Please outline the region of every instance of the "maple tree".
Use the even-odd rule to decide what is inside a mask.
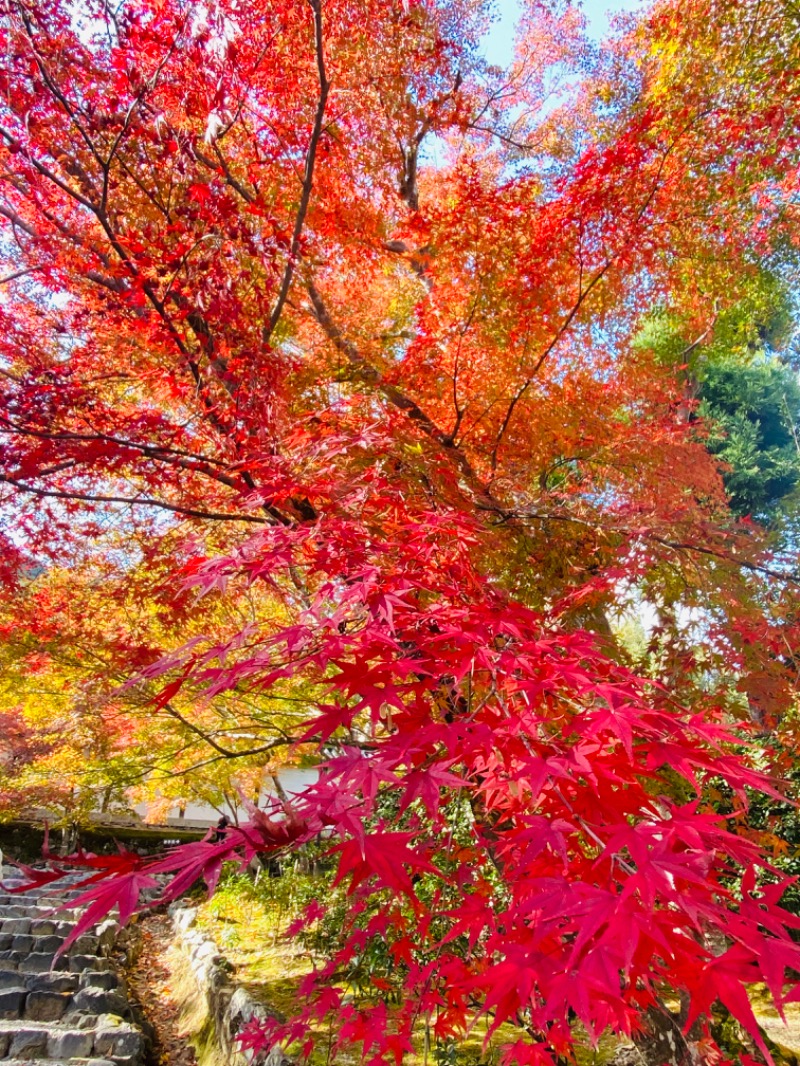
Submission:
[[[718,1061],[707,1019],[719,999],[767,1056],[744,987],[764,980],[778,1007],[798,997],[786,974],[800,963],[782,877],[742,827],[749,790],[780,796],[747,752],[748,730],[767,728],[793,705],[798,570],[759,524],[731,513],[719,464],[687,410],[686,362],[713,337],[718,318],[756,293],[765,265],[786,280],[794,270],[799,149],[798,15],[783,1],[662,0],[598,54],[585,42],[581,12],[563,2],[525,3],[513,62],[504,70],[486,64],[478,47],[489,13],[481,0],[261,0],[88,2],[1,0],[0,216],[8,265],[0,304],[3,572],[10,642],[57,645],[66,612],[47,591],[56,574],[77,607],[66,644],[102,648],[94,673],[81,663],[69,694],[95,684],[95,710],[131,699],[153,738],[185,736],[233,764],[280,745],[318,752],[320,781],[216,841],[187,845],[155,859],[73,857],[89,868],[82,928],[116,904],[124,920],[157,874],[169,874],[168,899],[204,876],[213,889],[223,864],[327,839],[352,902],[337,950],[306,982],[298,1017],[248,1035],[256,1047],[283,1038],[311,1051],[314,1023],[337,1014],[340,1045],[359,1043],[369,1059],[401,1061],[423,1017],[442,1039],[463,1033],[481,1016],[518,1027],[506,1060],[543,1066],[571,1055],[577,1018],[591,1037],[669,1021],[673,1056]],[[649,666],[635,671],[611,624],[614,611],[640,596],[659,614]],[[346,1000],[347,976],[370,944],[385,947],[384,976],[368,1004]],[[688,341],[666,361],[642,332],[655,309],[680,323]],[[118,615],[102,614],[103,585],[112,571]],[[672,1017],[662,997],[679,992],[682,1012]]]

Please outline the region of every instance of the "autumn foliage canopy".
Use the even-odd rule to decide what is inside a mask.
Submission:
[[[774,794],[790,748],[798,634],[796,539],[733,509],[696,393],[716,337],[733,336],[727,358],[751,363],[781,348],[772,326],[789,302],[798,241],[800,13],[788,0],[663,0],[619,25],[603,49],[588,42],[581,10],[561,0],[524,0],[513,62],[500,70],[480,51],[491,10],[476,0],[0,0],[0,231],[6,267],[0,291],[0,490],[4,656],[21,680],[47,676],[56,703],[7,709],[6,764],[49,767],[54,784],[32,786],[26,802],[57,792],[59,745],[71,744],[70,774],[91,765],[104,790],[222,765],[233,774],[301,756],[320,765],[318,782],[232,830],[224,840],[176,848],[164,857],[94,860],[87,921],[117,904],[126,915],[156,874],[170,874],[173,897],[204,875],[213,887],[223,862],[327,841],[352,903],[337,951],[306,981],[296,1018],[249,1036],[256,1045],[283,1039],[308,1052],[319,1024],[334,1013],[343,1022],[336,1039],[377,1060],[400,1061],[423,1017],[446,1039],[482,1018],[517,1029],[507,1060],[541,1066],[569,1057],[578,1021],[589,1036],[638,1031],[672,989],[701,1060],[718,1061],[706,1021],[718,1001],[761,1043],[744,986],[764,981],[778,1006],[795,998],[800,952],[769,847],[746,828],[749,797]],[[350,1002],[344,977],[375,941],[387,945],[385,974],[371,1003]],[[625,619],[640,609],[652,619],[639,653],[623,640]],[[324,899],[304,919],[321,921]]]

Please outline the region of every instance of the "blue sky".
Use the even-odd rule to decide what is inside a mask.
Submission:
[[[641,0],[584,0],[582,6],[588,20],[590,32],[598,39],[604,35],[608,27],[608,15],[626,11],[633,11],[644,6]],[[503,0],[504,4],[508,1]]]
[[[514,27],[519,7],[519,0],[497,0],[498,19],[487,38],[485,48],[485,54],[490,61],[503,66],[510,60]],[[608,28],[608,15],[619,12],[635,10],[643,6],[643,0],[583,0],[581,5],[587,17],[589,33],[597,40],[602,39]]]

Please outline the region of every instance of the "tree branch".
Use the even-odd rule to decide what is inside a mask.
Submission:
[[[330,87],[326,72],[324,52],[321,0],[309,0],[314,16],[315,48],[319,85],[319,97],[311,136],[306,156],[305,171],[300,201],[294,227],[288,259],[276,303],[263,333],[263,342],[268,344],[281,316],[292,282],[299,252],[300,240],[311,197],[317,151],[323,128],[324,114]]]
[[[0,483],[6,484],[18,491],[39,497],[79,502],[123,504],[130,506],[141,506],[159,509],[183,516],[209,520],[239,522],[258,524],[268,524],[266,519],[253,515],[208,511],[171,504],[151,497],[128,497],[100,494],[91,494],[74,491],[47,489],[35,486],[0,473]]]
[[[418,403],[395,386],[385,380],[380,370],[368,362],[351,341],[346,338],[331,318],[323,299],[313,280],[309,279],[306,283],[316,320],[339,352],[343,354],[360,379],[373,386],[395,407],[400,410],[428,437],[441,447],[455,464],[471,493],[484,509],[496,511],[505,514],[505,508],[491,493],[481,480],[463,450],[422,409]]]
[[[623,526],[610,526],[602,527],[596,522],[568,515],[530,510],[516,510],[509,516],[520,521],[557,522],[577,525],[597,531],[599,529],[608,534],[653,542],[676,551],[691,552],[711,557],[746,570],[800,586],[800,574],[796,571],[782,571],[706,546],[671,539],[643,529],[633,529]]]
[[[568,330],[586,299],[605,274],[611,265],[612,260],[608,259],[587,286],[580,291],[577,299],[549,343],[541,353],[529,375],[511,399],[502,423],[491,454],[491,468],[494,473],[497,467],[499,450],[512,418],[516,407],[534,381],[540,370],[559,342]]]
[[[277,738],[259,747],[240,751],[236,751],[224,748],[209,734],[184,717],[172,704],[168,703],[163,707],[167,713],[182,724],[225,758],[239,758],[264,753],[279,747],[289,746],[297,742],[292,737],[283,737]]]

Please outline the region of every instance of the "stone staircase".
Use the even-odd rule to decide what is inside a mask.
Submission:
[[[111,920],[77,939],[63,956],[55,955],[76,924],[80,911],[60,908],[80,895],[73,886],[81,878],[72,875],[46,888],[11,894],[0,889],[0,1062],[5,1066],[21,1066],[32,1062],[71,1063],[75,1066],[143,1066],[146,1052],[145,1036],[135,1023],[125,988],[111,955],[120,928]],[[10,887],[21,882],[6,878],[4,884]]]

